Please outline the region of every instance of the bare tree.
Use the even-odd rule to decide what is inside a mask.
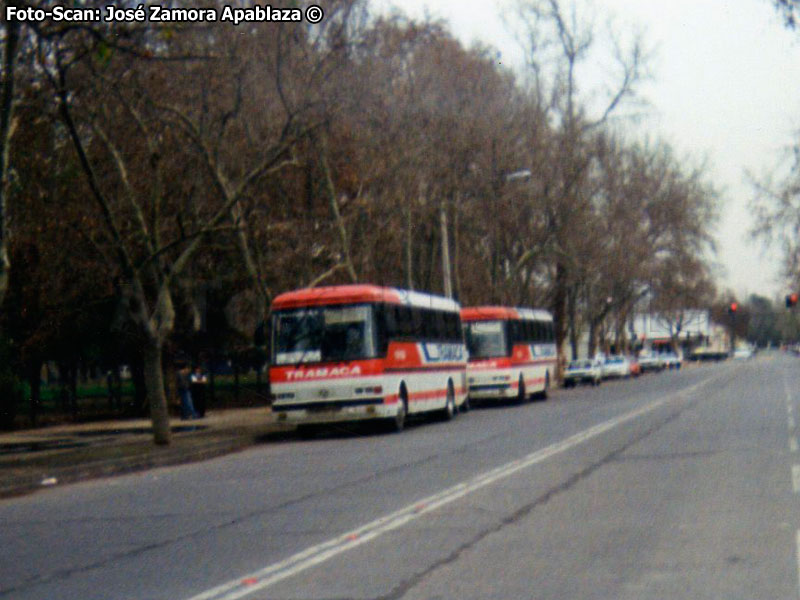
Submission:
[[[800,142],[796,142],[792,150],[792,161],[787,174],[777,180],[773,175],[766,175],[759,179],[751,176],[751,182],[754,192],[751,207],[756,217],[756,222],[751,231],[752,236],[765,242],[779,247],[783,254],[783,274],[792,289],[797,289],[800,284]]]
[[[559,356],[563,356],[569,317],[567,306],[570,288],[574,283],[575,266],[583,257],[577,254],[573,235],[590,215],[586,185],[589,180],[592,161],[588,142],[593,132],[604,126],[625,101],[631,98],[644,75],[645,52],[640,38],[635,38],[626,51],[617,43],[615,60],[619,68],[617,79],[610,87],[605,104],[590,112],[587,100],[581,95],[577,74],[578,67],[588,59],[594,46],[595,34],[592,24],[581,22],[574,4],[569,9],[559,0],[520,1],[518,12],[523,29],[521,37],[526,48],[532,84],[555,129],[556,139],[551,161],[539,176],[541,183],[540,208],[547,219],[549,258],[552,265],[551,304],[556,322],[556,339],[559,350]]]

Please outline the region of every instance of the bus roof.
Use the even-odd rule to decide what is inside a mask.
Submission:
[[[424,293],[379,286],[370,284],[356,284],[350,285],[333,286],[299,289],[281,294],[274,299],[272,305],[272,310],[340,304],[383,303],[414,306],[437,310],[456,312],[460,311],[460,305],[452,299]]]
[[[541,309],[534,309],[514,307],[496,306],[481,306],[477,307],[472,307],[462,308],[461,313],[462,321],[509,320],[516,320],[520,319],[542,321],[553,321],[552,315],[548,311]]]

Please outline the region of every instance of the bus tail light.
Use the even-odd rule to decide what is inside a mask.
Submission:
[[[360,394],[364,393],[369,394],[382,394],[383,390],[382,386],[370,386],[362,388],[356,388],[355,391],[356,394]]]

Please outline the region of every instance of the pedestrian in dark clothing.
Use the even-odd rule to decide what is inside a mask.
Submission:
[[[197,366],[191,376],[191,393],[194,407],[199,418],[203,418],[205,416],[207,401],[206,389],[207,390],[208,379],[201,367]]]
[[[183,365],[179,367],[176,376],[176,383],[181,402],[181,419],[185,420],[198,418],[194,408],[190,384],[190,369],[188,365]]]

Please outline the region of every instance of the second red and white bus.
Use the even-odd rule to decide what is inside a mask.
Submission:
[[[383,418],[394,430],[401,430],[408,415],[436,411],[445,419],[452,418],[466,401],[466,349],[464,345],[458,302],[443,297],[371,285],[345,285],[297,290],[277,296],[272,305],[272,357],[270,371],[272,410],[278,420],[304,425]]]
[[[551,383],[556,375],[557,352],[555,342],[553,318],[548,311],[537,309],[515,308],[499,306],[483,306],[462,308],[461,314],[469,356],[467,375],[469,398],[477,400],[493,400],[516,399],[522,402],[531,396],[545,398]]]

